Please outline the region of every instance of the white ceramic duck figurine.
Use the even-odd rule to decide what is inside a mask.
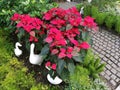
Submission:
[[[34,52],[35,44],[33,42],[30,46],[30,55],[29,60],[31,64],[37,65],[41,65],[42,61],[43,63],[43,57],[42,59],[43,56],[39,54],[34,54]]]
[[[91,3],[92,0],[88,0],[88,3]]]
[[[81,15],[85,14],[84,13],[84,7],[81,7],[80,12]]]
[[[71,2],[71,0],[67,0],[67,2]]]
[[[20,50],[18,46],[22,47],[20,46],[23,46],[18,42],[16,42],[14,52],[17,57],[18,57],[22,54],[22,50]]]
[[[57,75],[54,79],[49,75],[51,74],[48,74],[47,77],[48,81],[52,84],[57,85],[61,83],[62,81]]]

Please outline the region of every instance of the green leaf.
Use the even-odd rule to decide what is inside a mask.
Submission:
[[[42,49],[40,54],[43,55],[45,55],[49,53],[49,46],[47,45],[45,45]]]
[[[87,41],[87,39],[89,35],[88,34],[90,33],[86,32],[82,32],[82,37],[83,41]]]
[[[77,62],[83,62],[82,56],[80,55],[78,56],[73,56],[73,59]]]
[[[75,67],[74,63],[68,63],[68,69],[71,74],[75,73],[74,72]]]
[[[58,62],[57,72],[60,76],[63,70],[66,65],[66,62],[65,61],[61,59],[61,60],[58,61]]]

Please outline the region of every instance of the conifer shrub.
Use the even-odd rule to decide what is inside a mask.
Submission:
[[[115,30],[120,34],[120,16],[118,16],[116,22],[115,26]]]
[[[91,16],[91,5],[86,5],[84,8],[84,17],[89,16]]]
[[[106,16],[107,16],[107,13],[103,12],[100,12],[97,14],[96,21],[98,24],[99,26],[100,24],[100,26],[104,24]]]
[[[108,14],[105,20],[105,24],[106,26],[109,30],[113,28],[115,25],[116,20],[116,16],[112,14]]]
[[[97,6],[92,6],[91,9],[91,16],[96,19],[97,15],[98,15],[99,11]]]

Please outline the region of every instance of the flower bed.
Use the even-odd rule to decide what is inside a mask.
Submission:
[[[95,78],[99,77],[99,73],[103,70],[104,66],[104,64],[100,64],[100,60],[93,55],[91,50],[89,50],[92,44],[91,43],[91,39],[89,35],[89,31],[87,30],[95,30],[97,29],[97,25],[92,17],[88,16],[84,18],[82,18],[80,14],[75,7],[69,8],[71,9],[66,10],[59,8],[53,8],[49,10],[43,15],[42,19],[35,17],[33,17],[28,14],[21,14],[15,13],[11,18],[12,23],[11,24],[17,29],[13,29],[12,32],[16,34],[18,40],[22,45],[22,46],[26,48],[21,52],[25,52],[25,50],[31,51],[30,52],[30,56],[25,56],[30,58],[28,58],[29,62],[35,66],[35,65],[39,65],[39,67],[44,68],[40,71],[43,76],[47,78],[50,83],[55,85],[60,83],[63,82],[70,84],[69,80],[72,80],[70,77],[75,74],[77,66],[78,67],[85,69],[86,72],[89,72],[85,75],[88,77],[81,76],[86,79],[82,79],[84,80],[88,80],[89,85],[90,84],[89,80],[95,79]],[[80,84],[84,86],[84,84],[81,84],[81,81],[78,81]],[[81,68],[80,71],[82,70]],[[70,82],[73,83],[72,81]]]

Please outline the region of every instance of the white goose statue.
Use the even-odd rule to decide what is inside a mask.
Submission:
[[[22,55],[22,50],[19,49],[19,47],[23,46],[18,42],[16,42],[14,52],[17,57],[20,57],[18,56]]]
[[[71,0],[67,0],[67,2],[71,2]]]
[[[84,13],[84,7],[81,7],[80,12],[81,15],[85,14]]]
[[[62,81],[57,75],[54,79],[49,75],[51,74],[48,74],[47,77],[48,81],[52,84],[57,85],[61,83]]]
[[[91,3],[92,1],[93,0],[88,0],[88,3]]]
[[[33,42],[30,46],[30,55],[29,60],[31,64],[37,65],[41,65],[43,61],[43,56],[39,54],[34,54],[34,52],[35,44]]]

